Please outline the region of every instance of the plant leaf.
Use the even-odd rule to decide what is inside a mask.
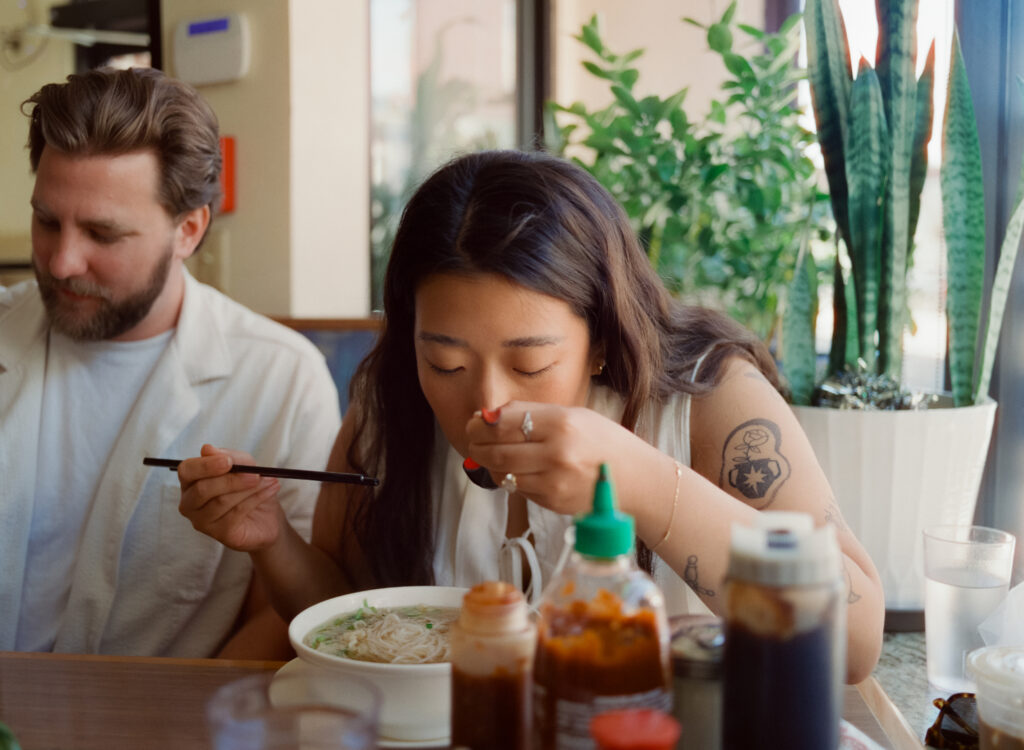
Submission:
[[[722,23],[713,24],[708,30],[707,35],[708,46],[713,50],[719,53],[723,54],[731,51],[733,39],[732,34],[728,26]]]
[[[847,363],[848,345],[848,336],[850,316],[848,310],[846,295],[846,286],[839,257],[839,250],[838,245],[833,267],[833,333],[829,356],[828,375],[842,371]]]
[[[581,34],[576,38],[601,56],[605,51],[605,47],[600,37],[600,26],[597,14],[593,14],[588,22],[582,27]]]
[[[928,170],[928,143],[931,139],[934,115],[933,95],[935,56],[935,44],[934,39],[930,45],[922,75],[917,84],[916,122],[911,164],[908,259],[908,266],[913,251],[915,234],[919,216],[921,195]]]
[[[862,59],[857,77],[852,86],[850,108],[849,155],[846,163],[851,241],[849,248],[853,277],[859,356],[874,370],[876,358],[875,336],[879,320],[879,294],[882,265],[882,248],[887,205],[885,199],[889,173],[891,146],[879,79],[866,60]]]
[[[839,233],[845,243],[850,243],[844,149],[852,75],[849,49],[844,25],[837,0],[807,0],[804,19],[807,39],[808,72],[818,137],[822,153],[833,211]]]
[[[973,402],[981,405],[987,397],[1007,299],[1024,228],[1024,200],[1019,200],[1008,223],[991,289],[989,313],[983,340],[982,358],[979,367]]]
[[[877,0],[879,31],[877,58],[878,73],[892,142],[888,200],[890,208],[886,216],[886,236],[884,241],[879,332],[879,371],[897,378],[901,377],[903,337],[905,327],[907,298],[907,249],[909,244],[910,188],[911,159],[917,109],[916,54],[916,27],[918,0]]]
[[[949,363],[954,403],[958,406],[972,403],[974,393],[974,370],[984,279],[985,241],[985,208],[980,146],[968,78],[960,47],[958,35],[954,32],[943,135],[943,160],[940,172],[943,203],[943,222],[947,247],[948,269],[947,314],[949,329]]]
[[[1015,208],[1007,225],[990,293],[989,309],[978,372],[977,383],[974,394],[974,404],[982,404],[987,397],[1006,304],[1016,260],[1024,230],[1024,158],[1022,158]],[[1018,77],[1018,87],[1024,95],[1024,81]]]
[[[786,304],[783,312],[782,359],[784,366],[784,374],[789,384],[792,403],[799,405],[810,405],[816,378],[815,323],[817,315],[817,270],[809,247],[810,221],[804,231],[793,280],[787,291]]]

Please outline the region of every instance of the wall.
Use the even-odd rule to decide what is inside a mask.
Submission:
[[[28,119],[20,113],[20,104],[47,82],[63,80],[74,64],[72,45],[63,41],[25,37],[23,47],[16,53],[5,54],[0,69],[0,192],[0,261],[28,261],[30,254],[30,213],[29,202],[34,181],[28,163],[27,141]],[[40,24],[47,18],[47,10],[53,3],[28,0],[24,9],[16,2],[0,2],[0,29],[11,29],[23,26],[27,23]],[[29,63],[25,63],[26,57],[37,45],[43,45],[40,54]]]
[[[563,105],[579,100],[591,108],[604,106],[611,100],[607,83],[588,73],[580,64],[582,60],[594,60],[593,52],[573,38],[594,13],[598,14],[603,40],[608,48],[619,55],[641,47],[646,51],[634,64],[640,72],[636,90],[640,96],[657,94],[663,97],[687,86],[689,90],[684,105],[693,120],[707,113],[711,98],[721,98],[719,87],[726,74],[720,56],[707,50],[706,35],[703,30],[682,21],[682,17],[692,17],[705,25],[718,20],[729,5],[729,0],[641,0],[637,3],[618,0],[554,0],[552,57],[554,62],[552,82],[554,99]],[[764,29],[765,0],[738,0],[734,21]],[[746,36],[737,33],[735,43],[746,43]]]
[[[291,0],[287,3],[274,0],[221,0],[216,12],[244,11],[250,26],[252,51],[250,73],[237,82],[204,86],[200,89],[219,115],[222,133],[236,137],[236,212],[218,218],[196,270],[243,303],[266,314],[296,317],[357,317],[369,313],[368,165],[365,145],[368,141],[368,0]],[[206,0],[178,0],[162,3],[165,51],[169,72],[174,73],[172,36],[179,21],[213,15]]]
[[[249,22],[252,52],[249,74],[237,82],[201,86],[200,91],[217,112],[222,133],[236,137],[236,212],[216,218],[206,243],[192,265],[195,272],[250,307],[266,314],[295,317],[359,317],[369,313],[368,140],[368,0],[219,0],[214,11],[206,0],[176,0],[161,4],[166,69],[174,74],[173,33],[179,22],[236,10],[244,12]],[[30,254],[28,202],[33,183],[23,146],[27,125],[17,106],[46,82],[63,80],[73,67],[73,48],[69,42],[50,40],[40,58],[20,70],[0,72],[0,227],[0,259],[26,260]],[[15,3],[0,3],[0,28],[45,22],[48,3],[28,1],[28,11],[17,8]]]

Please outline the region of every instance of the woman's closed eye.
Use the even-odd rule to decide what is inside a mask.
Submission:
[[[445,368],[428,361],[427,362],[428,365],[433,372],[443,375],[451,375],[465,369],[461,366],[450,368]]]
[[[535,377],[543,374],[553,368],[555,363],[550,364],[538,369],[514,368],[514,371],[518,374],[527,377]]]

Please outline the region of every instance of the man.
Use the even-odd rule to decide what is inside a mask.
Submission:
[[[246,634],[284,633],[283,623],[265,606],[247,554],[230,551],[198,532],[179,513],[180,488],[174,472],[142,465],[144,456],[188,457],[206,443],[239,447],[263,465],[322,468],[340,423],[337,393],[322,356],[304,337],[250,311],[192,278],[182,264],[200,246],[219,198],[220,155],[217,122],[212,110],[193,89],[154,70],[94,71],[43,87],[22,106],[31,119],[28,145],[35,183],[31,201],[34,281],[0,290],[0,571],[0,649],[202,657],[217,654],[272,656],[246,652]],[[308,535],[318,483],[280,480],[284,511]],[[278,480],[249,475],[253,496],[276,490]]]

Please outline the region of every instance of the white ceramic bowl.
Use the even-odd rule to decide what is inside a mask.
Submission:
[[[417,741],[447,738],[450,733],[451,663],[417,664],[390,664],[359,661],[331,655],[311,648],[302,641],[310,631],[334,617],[356,611],[364,602],[373,607],[394,607],[420,604],[448,607],[461,607],[466,588],[435,586],[408,586],[362,591],[326,600],[304,610],[290,622],[289,639],[299,658],[305,663],[343,675],[358,675],[371,681],[379,688],[383,697],[381,709],[379,734],[383,737],[399,740]]]

